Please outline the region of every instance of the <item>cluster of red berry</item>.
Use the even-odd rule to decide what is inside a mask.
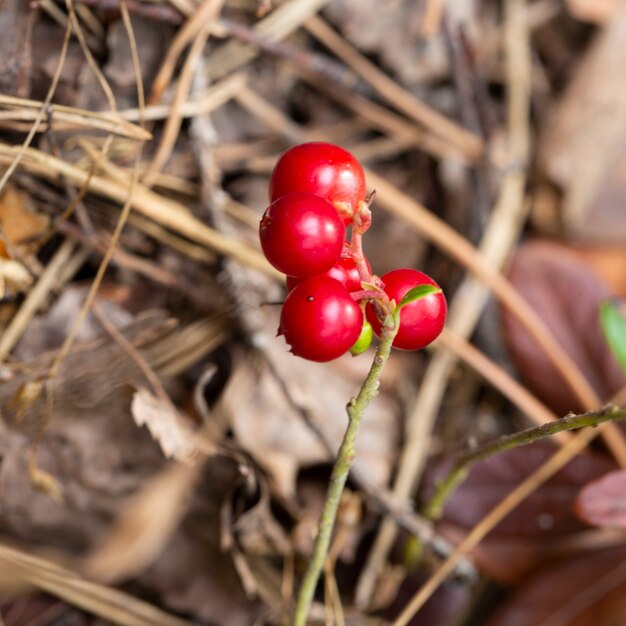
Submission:
[[[424,273],[411,269],[396,269],[379,278],[371,273],[371,268],[362,251],[361,238],[371,224],[364,171],[354,156],[334,144],[316,142],[297,145],[284,153],[273,170],[269,187],[270,204],[260,222],[260,241],[265,256],[274,267],[286,274],[289,293],[283,305],[279,329],[295,355],[317,362],[330,361],[349,351],[358,355],[370,346],[373,331],[379,337],[386,318],[413,288],[426,285],[437,287],[436,291],[407,304],[400,311],[398,331],[393,343],[394,347],[407,350],[416,350],[430,344],[441,332],[446,316],[445,298],[433,280]],[[345,241],[348,226],[351,230],[351,242]]]

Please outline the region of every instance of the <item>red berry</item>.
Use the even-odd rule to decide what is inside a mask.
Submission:
[[[341,254],[345,237],[345,228],[337,212],[331,204],[322,198],[313,194],[300,192],[287,194],[275,201],[266,209],[260,224],[260,239],[263,252],[270,263],[283,273],[301,278],[319,275],[329,270]]]
[[[283,306],[280,319],[279,334],[283,334],[293,354],[312,361],[326,362],[337,358],[349,350],[359,338],[363,324],[363,315],[359,306],[341,283],[327,276],[317,276],[306,280],[294,288],[288,295]]]
[[[322,142],[313,142],[297,145],[286,151],[280,158],[271,175],[269,189],[270,200],[273,201],[288,193],[303,191],[321,196],[335,206],[342,216],[346,225],[350,223],[360,201],[364,201],[366,197],[366,187],[364,171],[354,156],[339,146]]]
[[[393,343],[394,347],[405,350],[415,350],[425,347],[438,337],[444,326],[447,310],[446,300],[442,293],[429,295],[404,306],[400,312],[400,328]],[[406,293],[414,287],[425,284],[438,286],[436,282],[427,275],[417,270],[411,269],[397,269],[389,272],[381,277],[384,284],[384,289],[389,297],[399,303]],[[381,324],[370,304],[366,308],[366,315],[372,326],[376,335],[380,336]]]
[[[353,292],[361,290],[361,280],[356,263],[352,257],[340,257],[328,271],[323,274],[340,282],[349,292]],[[288,275],[286,281],[289,292],[296,286],[301,283],[304,279],[298,278]],[[369,270],[370,267],[366,260],[367,265]]]

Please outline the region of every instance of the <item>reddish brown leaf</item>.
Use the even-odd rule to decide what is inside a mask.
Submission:
[[[621,527],[626,528],[626,470],[618,470],[609,473],[585,486],[576,499],[574,509],[579,518],[590,524],[601,527]]]
[[[609,460],[597,454],[589,454],[575,458],[552,478],[540,487],[493,529],[491,536],[533,538],[538,541],[545,538],[579,531],[585,528],[572,512],[573,501],[582,487],[594,478],[598,478],[615,467]],[[444,509],[443,520],[466,529],[472,528],[498,503],[502,500],[533,471],[546,461],[554,453],[554,447],[549,442],[537,442],[528,446],[507,451],[474,466],[466,480],[452,496]],[[431,485],[441,478],[445,471],[443,463],[428,479]],[[432,486],[424,494],[432,493]]]
[[[540,573],[532,579],[500,607],[488,622],[486,626],[616,626],[626,623],[626,547],[593,553],[582,558],[570,559]]]
[[[537,312],[562,346],[583,372],[602,399],[607,399],[625,384],[626,380],[609,351],[600,329],[598,318],[599,303],[611,295],[607,286],[579,257],[564,246],[542,241],[534,241],[519,248],[514,257],[510,269],[509,278],[522,295]],[[584,409],[542,350],[517,319],[510,312],[503,310],[503,319],[505,338],[512,357],[526,383],[543,401],[560,414]]]
[[[517,585],[526,580],[532,572],[543,566],[554,557],[553,547],[555,544],[554,537],[546,537],[542,539],[527,537],[514,537],[488,536],[472,550],[471,555],[472,560],[477,569],[485,576],[494,581],[503,585]],[[444,522],[438,525],[438,532],[454,544],[460,543],[469,531],[465,528]]]
[[[468,611],[471,601],[471,589],[468,585],[453,581],[447,581],[435,591],[433,595],[409,622],[407,626],[445,626],[455,623],[459,616]],[[393,603],[385,612],[385,617],[389,619],[396,619],[410,600],[429,578],[428,569],[423,569],[408,576],[403,582]]]

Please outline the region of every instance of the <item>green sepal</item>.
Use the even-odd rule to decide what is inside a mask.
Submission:
[[[600,322],[605,339],[608,345],[623,371],[626,373],[626,319],[613,301],[606,301],[600,304]]]
[[[409,290],[397,305],[394,311],[394,317],[397,323],[399,319],[400,312],[403,307],[414,302],[430,295],[441,293],[443,291],[438,286],[425,284],[427,285],[419,285]]]

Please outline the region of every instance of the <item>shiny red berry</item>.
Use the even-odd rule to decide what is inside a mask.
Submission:
[[[353,292],[361,290],[361,280],[356,263],[352,257],[345,257],[341,256],[334,264],[324,275],[333,278],[341,283],[349,292]],[[289,292],[296,286],[301,283],[304,279],[298,278],[288,275],[286,281]],[[369,270],[370,267],[366,260],[367,265]]]
[[[345,237],[345,228],[337,212],[331,204],[322,198],[310,193],[299,192],[285,195],[272,203],[266,210],[261,220],[259,233],[261,245],[265,256],[272,265],[283,273],[301,278],[319,275],[329,270],[341,254]]]
[[[426,296],[403,307],[400,312],[400,327],[393,343],[394,347],[405,350],[417,350],[426,346],[436,339],[442,331],[445,321],[447,310],[446,300],[442,293],[437,293]],[[397,269],[389,272],[381,277],[384,284],[384,290],[391,299],[399,303],[409,290],[420,285],[431,285],[438,286],[436,282],[426,274],[414,269]],[[366,315],[372,326],[376,335],[380,337],[381,325],[370,304],[366,308]]]
[[[323,142],[312,142],[297,145],[286,151],[280,158],[271,175],[269,189],[270,200],[273,201],[288,193],[304,191],[316,194],[324,198],[336,207],[346,224],[350,223],[360,201],[364,201],[366,197],[366,186],[363,168],[352,154],[338,146]]]
[[[317,276],[303,281],[289,293],[282,308],[279,331],[291,347],[293,354],[312,361],[323,362],[335,359],[348,351],[355,343],[359,337],[363,326],[363,315],[359,306],[341,283],[327,276]]]

